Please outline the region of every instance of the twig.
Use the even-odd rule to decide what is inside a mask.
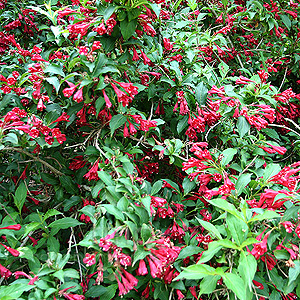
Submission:
[[[285,129],[293,132],[299,136],[300,138],[300,134],[292,129],[286,126],[282,125],[273,124],[269,124],[268,126],[277,127]]]
[[[14,151],[22,153],[32,158],[32,159],[41,163],[46,167],[52,171],[54,173],[59,176],[65,175],[64,174],[45,161],[41,159],[40,158],[33,155],[25,150],[21,148],[7,147],[6,147],[1,150],[2,151]]]
[[[284,83],[287,73],[288,66],[287,68],[286,66],[284,76],[278,91],[280,91]]]
[[[258,156],[257,154],[253,159],[246,167],[239,175],[239,176],[248,170],[249,167],[251,166]]]
[[[223,120],[218,122],[211,127],[210,127],[205,136],[205,140],[208,141],[208,138],[207,140],[209,132],[218,125],[225,121],[227,118],[226,118]]]
[[[75,243],[75,249],[77,257],[78,264],[79,266],[79,270],[81,281],[82,283],[83,277],[82,270],[80,261],[79,254],[78,250],[77,243],[74,233],[73,228],[71,228],[71,230],[73,234],[73,239]]]
[[[17,223],[9,213],[6,209],[4,205],[1,203],[0,204],[1,205],[3,209],[9,217],[14,223]]]

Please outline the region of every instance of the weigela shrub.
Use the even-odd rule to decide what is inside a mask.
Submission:
[[[298,182],[300,177],[299,137],[300,97],[299,82],[299,1],[245,0],[186,1],[146,0],[121,1],[115,0],[9,1],[0,1],[0,231],[0,299],[187,299],[297,299],[300,295],[299,239],[300,235]]]

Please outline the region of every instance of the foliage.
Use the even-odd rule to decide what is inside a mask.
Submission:
[[[300,169],[299,152],[300,130],[298,119],[300,115],[299,64],[299,3],[291,1],[231,0],[214,1],[114,0],[12,1],[0,0],[0,202],[1,241],[0,246],[0,299],[142,299],[218,299],[297,299],[300,295],[299,275],[300,267],[298,246],[300,235],[298,182]]]

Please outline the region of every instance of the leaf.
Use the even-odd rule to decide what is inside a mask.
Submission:
[[[151,198],[150,196],[146,196],[142,198],[141,197],[141,202],[142,202],[149,215],[150,217],[151,215],[150,205],[151,203]]]
[[[191,256],[195,254],[197,254],[203,251],[203,249],[197,246],[194,246],[191,245],[187,246],[183,248],[182,249],[179,254],[177,258],[177,260],[187,258],[185,257]]]
[[[300,273],[300,262],[299,260],[295,260],[293,261],[295,265],[293,266],[295,267],[290,267],[289,270],[289,280],[288,285],[289,285],[294,281],[295,281]]]
[[[194,279],[196,280],[201,279],[206,276],[209,275],[213,275],[213,274],[215,270],[214,268],[204,264],[197,264],[188,267],[183,270],[173,281],[185,278],[186,279]]]
[[[66,217],[55,221],[51,223],[50,223],[48,227],[62,229],[66,229],[72,227],[79,226],[77,225],[82,225],[85,223],[82,223],[77,220],[70,217]]]
[[[187,175],[183,180],[182,185],[184,191],[184,195],[186,195],[196,187],[196,183],[193,181],[195,180],[191,181],[190,180]]]
[[[62,213],[60,212],[55,209],[51,209],[49,210],[45,213],[43,220],[44,220],[44,221],[48,219],[49,217],[54,216]]]
[[[82,209],[78,210],[83,213],[83,214],[88,216],[93,224],[96,224],[97,221],[95,217],[94,216],[96,212],[95,211],[95,206],[90,205],[86,205],[88,206],[84,206]]]
[[[248,286],[251,291],[252,280],[254,279],[255,274],[257,270],[257,262],[255,258],[252,254],[246,253],[245,251],[241,251],[239,261],[238,267],[238,271],[240,275],[244,280],[244,281]]]
[[[265,182],[269,180],[272,176],[276,175],[281,169],[280,165],[279,164],[269,163],[266,167],[264,171],[263,178]]]
[[[218,239],[222,239],[222,237],[216,227],[212,224],[206,221],[200,219],[196,217],[196,218],[201,225],[207,230],[211,233],[213,233]]]
[[[210,260],[222,247],[218,242],[219,241],[214,241],[210,243],[209,242],[208,249],[205,251],[204,251],[198,263],[204,263]]]
[[[79,189],[78,188],[74,181],[75,180],[71,178],[73,177],[62,175],[64,176],[60,176],[59,179],[62,185],[68,193],[73,194],[77,194]]]
[[[136,224],[131,221],[125,221],[124,223],[127,225],[130,230],[130,231],[132,235],[133,239],[137,241],[139,237],[138,236],[138,229],[136,225]]]
[[[65,75],[63,71],[62,72],[62,67],[58,65],[54,64],[50,64],[44,71],[44,73],[48,73],[57,74],[63,77],[65,77]]]
[[[203,294],[208,294],[212,293],[215,289],[218,281],[221,277],[220,275],[209,275],[205,277],[204,277],[200,284],[200,291],[199,296],[201,296]]]
[[[251,218],[248,222],[249,223],[263,220],[268,219],[280,218],[281,216],[277,213],[275,211],[267,210],[263,210],[265,211],[261,214],[259,214]]]
[[[179,135],[188,125],[188,115],[186,115],[181,119],[180,119],[177,125],[177,131]]]
[[[101,297],[101,299],[113,299],[114,296],[117,288],[117,285],[110,285],[109,287],[105,287],[101,285],[94,285],[89,288],[85,294],[85,296],[87,299],[92,298]]]
[[[241,174],[238,178],[237,183],[236,181],[235,188],[237,193],[237,197],[238,196],[242,193],[244,188],[248,185],[251,180],[251,174],[249,173],[244,173],[246,174]]]
[[[281,18],[286,27],[290,30],[291,28],[291,24],[292,26],[291,22],[290,17],[289,19],[288,15],[281,14]]]
[[[231,163],[231,161],[236,153],[237,153],[237,149],[233,148],[228,148],[222,152],[223,157],[221,163],[222,161],[222,165],[226,166],[230,161]]]
[[[122,212],[115,206],[111,204],[103,204],[102,206],[105,208],[108,213],[114,216],[118,219],[124,221],[125,221],[125,218]]]
[[[127,119],[124,115],[120,114],[116,115],[114,115],[111,119],[109,124],[111,131],[111,136],[112,136],[116,129],[123,125],[126,121]]]
[[[96,60],[92,75],[91,76],[92,78],[97,77],[100,75],[103,70],[103,68],[104,64],[108,61],[106,55],[103,53],[99,54],[98,55],[97,60]]]
[[[237,124],[236,123],[238,131],[240,136],[240,138],[244,137],[246,133],[250,130],[251,126],[244,116],[240,116],[238,119]]]
[[[159,180],[155,182],[152,187],[151,191],[151,195],[155,195],[156,194],[161,190],[163,183],[163,181],[161,180]]]
[[[14,145],[18,145],[18,136],[14,133],[13,132],[9,132],[5,137],[3,140],[5,142],[9,142],[13,144]]]
[[[226,286],[234,292],[238,298],[242,300],[246,300],[246,291],[244,282],[242,278],[236,274],[230,273],[225,273],[222,277]]]
[[[143,259],[148,255],[150,254],[148,250],[147,252],[142,245],[137,245],[137,249],[134,254],[133,266],[134,266],[136,262]]]
[[[200,82],[198,86],[196,87],[195,92],[195,98],[199,105],[205,105],[207,97],[208,90],[204,84],[203,82]]]
[[[108,186],[113,186],[114,184],[114,182],[111,176],[111,175],[104,171],[98,171],[98,175],[101,180]]]
[[[246,223],[242,220],[238,218],[231,214],[228,214],[226,220],[227,225],[231,235],[236,243],[239,245],[240,245],[245,241],[248,231],[248,227]]]
[[[222,209],[234,215],[238,218],[243,220],[243,217],[242,217],[240,212],[235,208],[235,206],[223,199],[219,198],[211,200],[209,200],[209,203]]]
[[[147,224],[143,223],[141,230],[141,236],[144,243],[146,243],[148,240],[152,235],[152,231]]]
[[[58,93],[60,86],[60,82],[58,78],[54,76],[51,77],[47,78],[46,79],[47,83],[48,82],[52,85],[53,85],[56,91],[56,95]]]
[[[27,189],[25,184],[23,183],[25,182],[21,182],[19,186],[16,190],[14,197],[14,202],[20,213],[21,213],[22,209],[26,199],[27,195]]]
[[[121,32],[123,37],[125,41],[132,37],[135,32],[137,24],[137,20],[135,19],[129,21],[126,19],[120,22],[120,24]]]

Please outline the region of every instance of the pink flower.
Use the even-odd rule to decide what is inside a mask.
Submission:
[[[94,51],[100,49],[101,49],[101,42],[99,41],[94,41],[93,46],[92,44],[92,49],[90,50]]]
[[[12,248],[1,243],[0,244],[1,245],[11,254],[16,257],[18,257],[20,254],[18,250]]]
[[[76,89],[79,84],[75,85],[72,83],[68,81],[65,81],[68,83],[69,87],[70,88],[65,88],[63,91],[64,96],[68,98],[70,98],[72,96]]]
[[[54,121],[49,124],[57,123],[63,121],[69,122],[69,120],[70,116],[66,114],[68,113],[64,112],[63,112],[61,116],[59,117]]]
[[[286,230],[286,232],[291,233],[292,233],[292,231],[295,226],[295,225],[290,222],[290,221],[286,221],[281,223],[283,225]]]
[[[249,83],[250,82],[255,83],[255,81],[249,79],[243,76],[241,76],[236,80],[236,84],[240,84],[245,85]]]
[[[12,230],[16,230],[17,231],[21,229],[21,225],[19,224],[14,224],[16,225],[11,225],[4,227],[0,228],[1,231],[1,229]]]
[[[115,273],[114,274],[114,275],[117,281],[119,290],[119,296],[122,296],[128,293],[129,291],[120,281]]]
[[[42,111],[46,108],[46,107],[43,102],[42,98],[40,98],[37,105],[37,110]]]
[[[112,105],[105,91],[105,89],[102,90],[104,98],[107,108],[110,108]]]
[[[86,253],[85,258],[83,258],[83,262],[88,266],[91,266],[95,264],[96,262],[96,256],[97,255],[93,254]]]
[[[268,145],[279,154],[282,155],[284,155],[287,150],[285,147],[277,146],[271,145],[273,144],[265,143]]]
[[[267,240],[271,232],[270,230],[264,237],[262,241],[263,242],[253,244],[253,248],[251,252],[252,255],[257,259],[265,253],[267,252]],[[260,239],[262,237],[257,237],[257,239]]]
[[[89,180],[87,181],[95,180],[99,180],[98,172],[99,166],[98,167],[99,161],[98,159],[93,165],[89,171],[83,176],[85,178]]]
[[[137,268],[136,272],[138,276],[142,276],[148,274],[148,269],[147,269],[145,261],[142,259],[141,261],[140,259],[138,270]]]
[[[0,264],[0,276],[5,278],[5,279],[9,278],[12,274],[12,272],[6,268],[4,266]]]
[[[295,230],[295,232],[300,240],[300,225],[299,223]]]
[[[185,296],[184,295],[180,290],[176,289],[177,296],[179,300],[184,298]]]
[[[106,33],[106,29],[104,23],[102,23],[94,30],[100,35],[102,35]]]
[[[140,58],[134,46],[132,48],[133,52],[133,56],[132,61],[138,61]]]
[[[74,94],[73,99],[75,101],[78,103],[82,102],[84,100],[83,95],[83,87],[81,88]]]
[[[120,103],[122,103],[123,107],[127,106],[131,100],[131,98],[124,92],[119,89],[112,83],[111,84],[114,90],[117,95],[118,101]]]

